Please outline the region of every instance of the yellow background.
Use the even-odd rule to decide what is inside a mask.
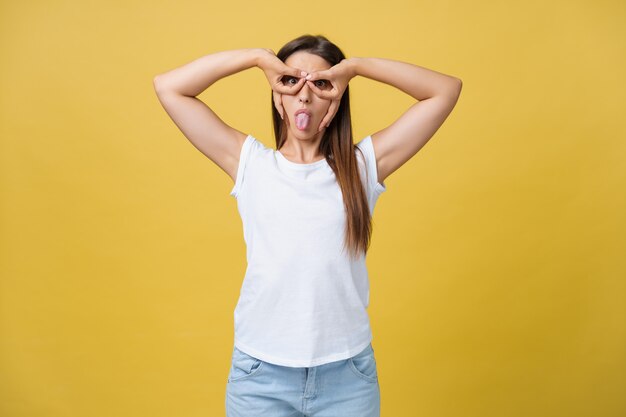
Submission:
[[[464,84],[457,106],[427,146],[391,176],[375,210],[373,243],[368,258],[371,283],[370,314],[381,389],[382,416],[477,417],[616,417],[626,415],[625,155],[624,97],[626,5],[623,1],[497,2],[388,1],[367,5],[360,1],[246,2],[235,0],[221,3],[193,1],[63,1],[3,2],[0,6],[0,228],[0,415],[8,417],[181,417],[222,416],[233,341],[233,312],[245,270],[245,247],[230,178],[189,143],[160,106],[152,86],[153,76],[218,50],[259,47],[276,50],[302,33],[324,34],[349,56],[373,56],[406,61],[461,78]],[[272,145],[269,87],[261,69],[253,68],[219,81],[199,96],[229,125]],[[415,100],[392,87],[359,76],[350,83],[355,140],[393,123]]]

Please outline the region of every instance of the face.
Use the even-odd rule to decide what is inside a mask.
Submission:
[[[318,128],[328,109],[332,100],[319,98],[305,82],[299,91],[293,95],[282,94],[282,104],[285,111],[285,122],[287,126],[287,140],[296,139],[316,139],[324,134],[325,128],[318,133]],[[305,71],[308,73],[319,70],[331,69],[331,65],[322,57],[303,51],[299,51],[289,56],[285,61],[285,65]],[[308,125],[302,130],[296,124],[295,112],[301,109],[306,109],[310,111],[311,115]],[[333,87],[328,80],[316,80],[312,82],[319,88],[323,90],[329,90]],[[296,84],[299,80],[290,76],[285,76],[282,81],[286,84]]]

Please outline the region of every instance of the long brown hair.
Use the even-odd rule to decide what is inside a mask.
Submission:
[[[326,129],[319,146],[320,153],[324,155],[326,160],[334,172],[343,195],[344,206],[346,214],[346,223],[344,243],[344,250],[347,246],[350,256],[357,257],[360,253],[366,254],[370,244],[372,229],[372,221],[367,197],[360,178],[355,152],[356,146],[353,142],[349,96],[349,86],[347,86],[341,99],[337,112]],[[315,36],[307,34],[299,37],[285,44],[276,55],[283,62],[292,54],[298,51],[303,51],[320,56],[333,67],[346,57],[339,48],[322,35]],[[277,150],[281,148],[287,137],[286,123],[281,118],[274,104],[272,95],[271,107],[276,145]]]

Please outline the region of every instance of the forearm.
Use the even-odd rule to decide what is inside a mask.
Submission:
[[[347,60],[352,66],[355,75],[358,75],[391,85],[410,95],[414,98],[420,101],[441,94],[458,94],[461,83],[460,79],[409,63],[382,58],[364,57],[352,57]]]
[[[203,56],[189,63],[162,74],[155,76],[154,81],[154,85],[157,92],[162,91],[174,91],[183,95],[195,97],[214,83],[220,79],[233,74],[255,66],[257,65],[257,58],[260,56],[262,49],[258,48],[248,48],[232,50],[222,51]]]

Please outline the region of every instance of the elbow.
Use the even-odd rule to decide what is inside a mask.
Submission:
[[[156,92],[157,90],[157,93],[159,89],[159,85],[158,78],[159,80],[159,75],[156,75],[153,79],[153,86]]]
[[[442,83],[437,94],[437,95],[451,98],[455,100],[459,98],[462,88],[462,80],[455,77],[449,76],[445,83]]]
[[[162,79],[162,78],[161,74],[157,75],[153,78],[153,87],[156,93],[158,94],[164,91],[165,89],[164,83]]]
[[[454,78],[440,93],[439,95],[449,102],[452,107],[454,107],[459,99],[462,88],[462,82],[459,78]]]
[[[462,80],[458,78],[455,78],[454,81],[454,90],[458,92],[459,93],[461,92],[463,83],[462,84]]]
[[[451,85],[449,89],[449,94],[456,99],[459,97],[462,89],[462,80],[458,78],[454,78],[453,82],[451,82]]]

